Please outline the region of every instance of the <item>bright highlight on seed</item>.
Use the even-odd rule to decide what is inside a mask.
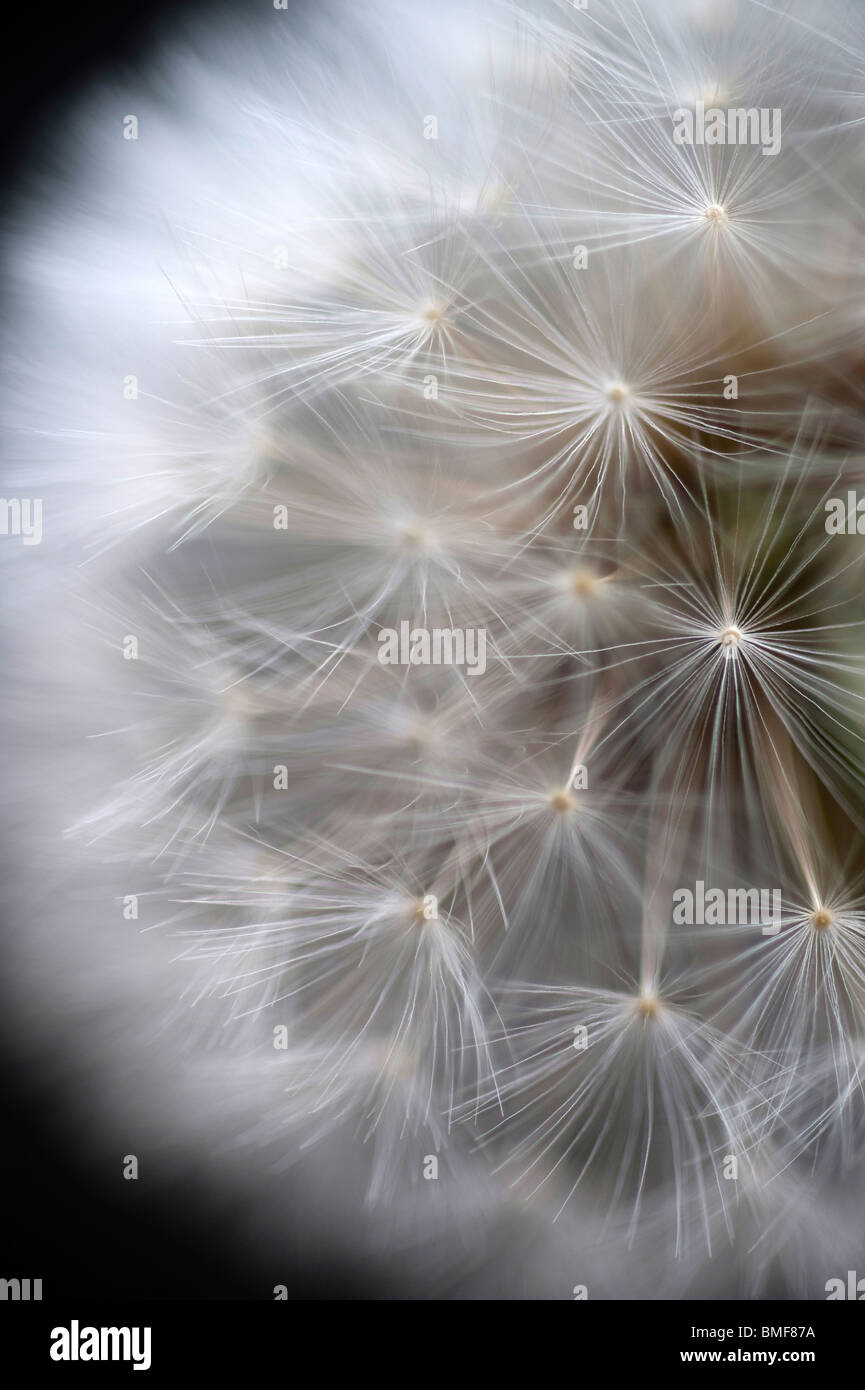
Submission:
[[[719,638],[720,644],[725,651],[727,656],[735,655],[743,639],[744,634],[736,625],[729,625],[721,631]]]
[[[596,591],[600,582],[597,575],[590,569],[582,567],[572,572],[569,577],[568,586],[572,594],[581,598],[591,597]]]
[[[440,326],[446,322],[447,315],[445,306],[438,302],[431,301],[421,307],[419,314],[420,321],[431,328],[435,328]]]
[[[621,405],[627,400],[630,395],[630,388],[619,380],[608,384],[605,388],[605,394],[608,401],[613,405]]]
[[[433,541],[433,537],[429,529],[419,522],[410,522],[401,528],[400,534],[406,548],[413,550],[421,550],[429,548]]]
[[[645,1021],[656,1019],[661,1011],[661,1004],[656,994],[645,992],[639,995],[634,1002],[634,1012]]]

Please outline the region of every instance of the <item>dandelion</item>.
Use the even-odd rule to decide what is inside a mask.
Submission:
[[[861,870],[865,678],[862,648],[861,208],[862,27],[852,0],[825,7],[757,0],[589,0],[380,5],[228,15],[153,55],[151,81],[88,100],[54,147],[44,209],[23,195],[11,213],[4,560],[10,579],[7,783],[21,883],[47,885],[13,965],[22,1023],[70,1064],[70,1105],[85,1074],[126,1134],[131,1095],[155,1163],[203,1152],[215,1183],[229,1183],[258,1239],[330,1251],[398,1281],[400,1296],[499,1297],[817,1297],[859,1257],[865,1141],[865,894]],[[674,912],[682,883],[772,895],[772,921],[683,925]],[[44,498],[44,546],[18,545],[16,505]]]

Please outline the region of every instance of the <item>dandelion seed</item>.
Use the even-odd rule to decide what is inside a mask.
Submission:
[[[698,1237],[710,1243],[714,1218],[727,1199],[712,1164],[722,1152],[747,1150],[754,1141],[757,1093],[753,1089],[746,1057],[733,1043],[649,990],[629,993],[561,987],[523,991],[523,1005],[508,1034],[519,1061],[499,1073],[499,1087],[504,1113],[487,1132],[487,1141],[504,1132],[512,1136],[504,1164],[530,1193],[552,1188],[562,1211],[582,1183],[614,1206],[622,1202],[629,1211],[631,1238],[660,1188],[672,1187],[670,1239],[677,1254],[683,1254]],[[573,1050],[573,1020],[587,1028],[588,1045],[584,1053]]]

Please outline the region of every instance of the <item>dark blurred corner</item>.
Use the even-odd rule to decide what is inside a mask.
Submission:
[[[224,1234],[244,1220],[237,1196],[219,1197],[212,1187],[204,1191],[193,1173],[158,1177],[145,1184],[123,1182],[116,1161],[109,1176],[104,1160],[87,1159],[88,1149],[58,1075],[53,1077],[11,1047],[9,1037],[0,1037],[0,1112],[3,1140],[0,1144],[0,1277],[43,1280],[43,1301],[69,1306],[80,1300],[270,1300],[275,1283],[286,1284],[289,1299],[358,1299],[370,1296],[351,1274],[329,1267],[292,1267],[290,1252],[256,1258]]]
[[[56,134],[63,129],[67,108],[92,80],[124,68],[133,71],[143,63],[173,13],[193,14],[204,7],[203,0],[148,0],[147,6],[127,6],[104,0],[77,0],[74,5],[52,5],[46,8],[21,0],[14,1],[7,13],[8,41],[0,86],[0,172],[5,192],[13,190],[17,180],[26,174],[35,159],[45,161],[57,144]]]

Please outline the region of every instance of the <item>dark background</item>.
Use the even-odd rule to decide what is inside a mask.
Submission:
[[[19,4],[8,15],[7,45],[0,83],[0,154],[4,192],[13,192],[19,178],[25,178],[34,162],[44,162],[62,132],[67,111],[92,80],[107,75],[134,74],[142,68],[172,13],[194,14],[204,6],[194,0],[147,0],[146,6],[113,4],[108,0],[75,0],[75,4]]]
[[[342,1269],[291,1267],[290,1256],[255,1264],[223,1235],[234,1214],[212,1194],[203,1194],[193,1175],[145,1183],[120,1182],[109,1196],[109,1185],[97,1180],[65,1098],[62,1078],[15,1055],[0,1021],[0,1277],[43,1278],[43,1299],[262,1299],[278,1283],[288,1284],[290,1298],[364,1298],[372,1295]],[[179,13],[192,18],[201,5],[150,0],[145,7],[97,0],[76,0],[74,5],[19,5],[7,14],[7,44],[0,85],[0,181],[6,203],[36,170],[43,189],[70,110],[94,79],[104,76],[138,78],[167,21]],[[244,6],[236,2],[230,7],[235,17]],[[213,19],[216,7],[205,7]]]

